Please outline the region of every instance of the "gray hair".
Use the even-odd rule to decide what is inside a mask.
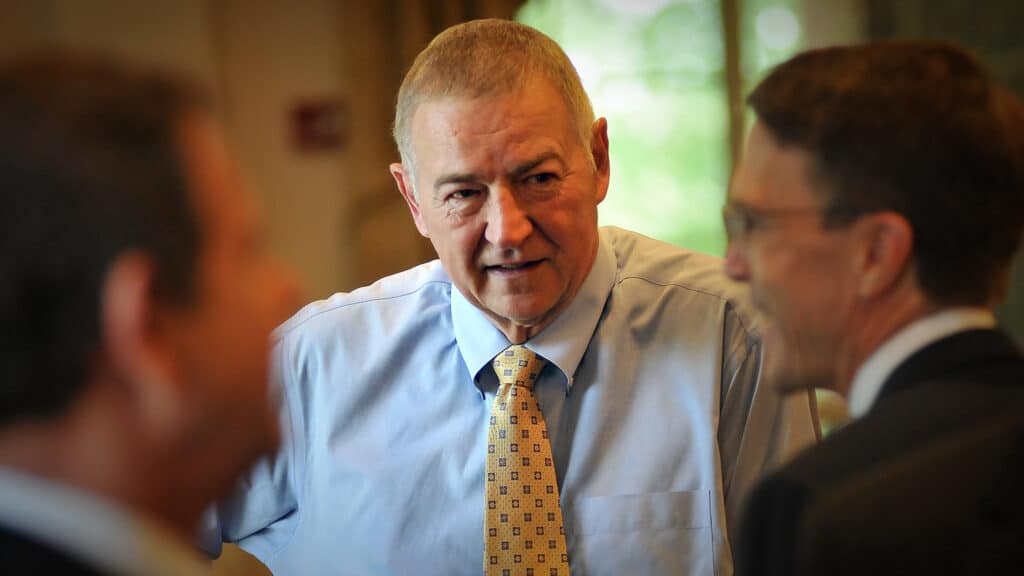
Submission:
[[[434,38],[416,58],[402,83],[398,93],[393,134],[406,169],[416,170],[410,139],[411,122],[417,108],[424,101],[450,97],[476,98],[489,95],[510,92],[523,86],[538,72],[547,78],[562,96],[576,126],[580,141],[589,152],[590,131],[595,119],[591,104],[575,68],[558,44],[538,30],[513,21],[497,19],[486,19],[467,22],[450,27]]]

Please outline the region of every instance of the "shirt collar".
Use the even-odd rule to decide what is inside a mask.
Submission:
[[[858,370],[851,384],[849,400],[849,412],[852,417],[859,418],[870,410],[887,379],[897,367],[915,353],[930,344],[955,333],[978,328],[993,328],[997,322],[990,309],[961,307],[947,309],[914,321],[893,335],[871,354]]]
[[[96,568],[115,574],[149,574],[158,576],[207,574],[209,568],[192,546],[185,543],[159,522],[131,512],[115,503],[66,485],[29,475],[0,465],[0,523],[12,530],[42,542]]]
[[[575,373],[589,344],[615,280],[616,262],[614,251],[602,234],[592,267],[572,302],[546,327],[527,341],[525,345],[557,367],[565,378],[567,395],[571,389]],[[511,344],[504,334],[453,285],[451,301],[453,324],[457,345],[470,375],[479,388],[478,374],[499,353]]]

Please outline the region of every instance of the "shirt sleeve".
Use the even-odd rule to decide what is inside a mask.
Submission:
[[[750,330],[749,322],[734,309],[726,310],[723,355],[721,405],[718,438],[721,461],[727,530],[730,541],[735,543],[746,499],[760,479],[813,442],[815,438],[811,416],[812,395],[804,392],[785,395],[764,378],[763,344],[759,335]]]
[[[281,442],[278,452],[260,459],[238,482],[233,492],[210,508],[204,516],[200,530],[199,545],[209,556],[218,557],[221,552],[221,542],[235,543],[265,563],[288,542],[296,527],[298,471],[296,467],[297,455],[302,454],[300,447],[305,440],[302,434],[300,405],[296,400],[297,388],[291,363],[295,360],[287,353],[286,339],[282,338],[274,346],[271,361],[271,392],[274,396],[280,412]]]

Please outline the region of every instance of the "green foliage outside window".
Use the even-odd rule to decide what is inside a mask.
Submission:
[[[703,252],[722,254],[726,245],[719,216],[732,168],[728,140],[728,110],[721,0],[530,0],[516,18],[547,33],[563,47],[578,70],[598,115],[608,118],[611,155],[611,188],[600,210],[601,223],[617,225]],[[739,24],[744,77],[754,79],[771,65],[790,55],[797,48],[800,32],[795,0],[749,0],[741,3]]]

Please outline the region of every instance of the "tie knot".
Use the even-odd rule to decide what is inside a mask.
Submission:
[[[511,345],[494,358],[493,365],[495,372],[501,385],[508,385],[525,386],[531,390],[541,370],[547,362],[523,345]]]

